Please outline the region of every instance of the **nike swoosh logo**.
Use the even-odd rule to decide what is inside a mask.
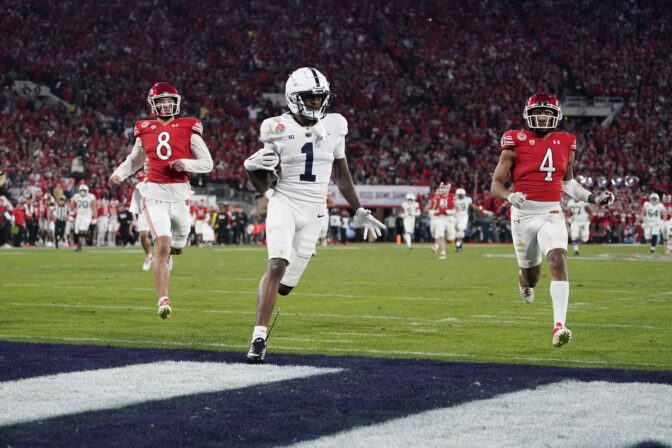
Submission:
[[[319,215],[318,213],[317,217],[320,218],[324,217],[326,215]]]

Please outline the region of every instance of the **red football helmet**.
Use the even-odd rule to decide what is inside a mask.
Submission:
[[[668,194],[670,193],[664,193],[662,197],[662,202],[666,204],[669,204],[671,201],[672,203],[672,195]]]
[[[181,98],[176,88],[172,85],[166,82],[158,82],[150,89],[147,100],[151,108],[153,114],[159,117],[165,118],[174,116],[179,114]],[[173,98],[174,102],[160,102],[158,105],[156,101],[162,98]]]
[[[562,110],[559,101],[556,96],[548,93],[540,92],[533,95],[529,99],[524,110],[523,118],[527,121],[528,127],[531,129],[548,130],[555,129],[558,125],[562,118]],[[537,112],[544,111],[549,111],[554,115],[541,114]],[[541,125],[542,121],[545,121],[546,125]],[[540,121],[541,116],[545,119]]]

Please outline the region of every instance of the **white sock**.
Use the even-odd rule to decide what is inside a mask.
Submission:
[[[578,244],[574,244],[573,246],[574,252],[578,252],[579,250],[579,246]]]
[[[258,338],[262,338],[262,339],[266,340],[267,332],[267,327],[263,326],[255,326],[253,332],[252,341],[253,341]]]
[[[411,248],[411,236],[408,234],[404,234],[404,239],[406,243],[407,247]]]
[[[565,323],[568,305],[569,293],[569,283],[566,281],[550,281],[550,292],[553,304],[554,318],[554,325],[561,323],[564,327]]]

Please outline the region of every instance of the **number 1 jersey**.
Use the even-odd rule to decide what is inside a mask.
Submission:
[[[515,152],[515,159],[512,171],[514,192],[523,192],[529,200],[543,202],[560,202],[562,195],[562,183],[571,154],[576,148],[576,136],[565,132],[552,132],[542,139],[531,131],[523,130],[510,130],[505,132],[501,140],[501,150],[510,150]]]
[[[294,200],[313,203],[325,204],[334,159],[345,159],[345,137],[348,131],[346,118],[339,114],[328,114],[311,127],[304,127],[295,121],[290,112],[264,120],[260,130],[260,140],[265,144],[265,148],[277,152],[281,161],[281,175],[274,190]]]

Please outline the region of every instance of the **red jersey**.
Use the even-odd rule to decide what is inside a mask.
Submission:
[[[565,132],[552,132],[544,138],[540,138],[531,131],[523,130],[511,130],[505,132],[501,140],[501,149],[514,151],[515,157],[513,169],[513,177],[514,191],[524,193],[529,200],[544,202],[559,202],[562,197],[562,183],[571,154],[576,150],[576,136]]]
[[[667,203],[663,202],[664,209],[665,209],[668,215],[668,219],[669,219],[671,214],[672,214],[672,202]]]
[[[443,194],[435,193],[430,199],[430,209],[436,210],[435,216],[444,216],[451,215],[455,213],[454,199],[454,195],[450,194]]]
[[[202,135],[202,124],[197,118],[185,117],[176,119],[164,125],[157,120],[142,120],[136,123],[134,130],[134,136],[141,139],[142,146],[147,156],[148,166],[148,181],[155,183],[183,183],[188,181],[188,174],[184,172],[177,172],[169,167],[170,162],[180,159],[192,159],[190,139],[193,134]]]
[[[196,220],[200,220],[201,221],[206,219],[207,211],[207,207],[197,206],[195,209],[195,214]]]
[[[97,217],[108,217],[110,213],[110,206],[105,204],[103,204],[97,207]]]

